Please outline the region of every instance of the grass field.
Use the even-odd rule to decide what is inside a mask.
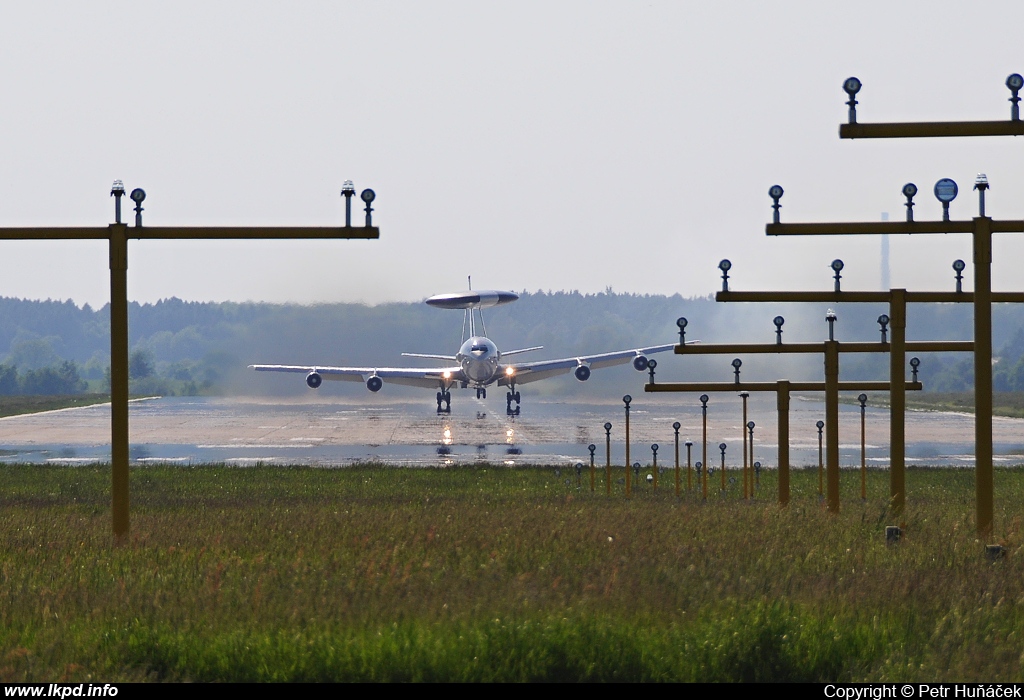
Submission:
[[[631,500],[605,496],[599,471],[598,493],[575,486],[575,473],[547,468],[468,467],[459,469],[146,467],[132,468],[132,532],[126,545],[113,547],[109,530],[109,470],[102,467],[2,466],[0,470],[0,681],[216,680],[235,681],[406,680],[722,680],[1022,680],[1024,585],[1021,505],[1024,501],[1024,470],[997,470],[997,538],[1008,548],[1006,559],[989,563],[973,527],[973,474],[964,470],[909,470],[905,538],[895,547],[884,544],[888,472],[870,472],[868,501],[860,502],[858,474],[844,471],[843,511],[831,517],[818,502],[816,470],[795,474],[792,505],[781,511],[773,502],[774,474],[764,474],[757,503],[716,495],[707,502],[672,496],[670,469],[657,495],[645,484]]]
[[[66,408],[86,406],[109,402],[110,398],[109,394],[101,393],[91,393],[87,394],[63,395],[28,395],[0,396],[0,417],[27,414]]]
[[[974,392],[908,392],[906,396],[907,407],[912,409],[974,413]],[[1024,418],[1024,392],[993,392],[993,415],[1007,417]],[[872,406],[889,406],[889,398],[887,393],[872,393],[870,400]],[[844,402],[854,404],[858,403],[852,397],[846,396]]]

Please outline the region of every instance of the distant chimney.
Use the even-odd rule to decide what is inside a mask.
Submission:
[[[884,233],[881,237],[881,283],[882,291],[887,291],[891,288],[890,265],[889,235]],[[888,212],[881,212],[881,221],[885,222],[889,220],[889,216]]]

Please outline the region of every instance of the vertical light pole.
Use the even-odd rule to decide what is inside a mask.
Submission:
[[[708,496],[707,459],[707,403],[709,399],[708,394],[703,394],[699,397],[702,404],[702,458],[701,463],[705,467],[700,473],[700,477],[702,481],[702,498],[705,502]]]
[[[726,492],[726,475],[725,454],[727,447],[727,443],[723,442],[719,446],[721,453],[721,490],[723,494]]]
[[[858,397],[861,410],[861,467],[861,494],[862,500],[866,500],[866,402],[868,397],[865,393],[861,393]]]
[[[988,538],[993,532],[993,509],[992,380],[991,247],[993,230],[1004,232],[1024,232],[1024,222],[995,222],[986,215],[983,196],[988,186],[987,178],[980,174],[974,185],[979,191],[979,215],[970,222],[949,222],[948,217],[948,204],[956,195],[955,183],[945,179],[936,184],[935,195],[943,204],[944,213],[942,226],[920,225],[910,220],[905,224],[871,227],[870,233],[945,233],[960,232],[973,234],[973,259],[975,267],[974,320],[976,525],[979,534]],[[918,122],[857,124],[851,113],[850,123],[840,125],[840,138],[882,138],[959,137],[1024,134],[1024,123],[1019,118],[1019,91],[1024,85],[1024,78],[1015,73],[1007,78],[1006,85],[1011,91],[1011,117],[1009,121]],[[865,226],[859,224],[844,226],[842,233],[865,233]],[[847,82],[858,90],[861,82],[851,78]],[[894,395],[891,412],[897,411]],[[904,494],[901,490],[897,495],[901,502]]]
[[[744,392],[739,393],[742,400],[742,410],[743,416],[741,426],[741,431],[743,439],[743,469],[742,473],[743,481],[743,497],[745,501],[749,496],[748,489],[748,471],[747,452],[748,448],[747,437],[747,433],[744,427],[747,424],[749,392]]]
[[[824,474],[823,436],[823,431],[826,424],[820,420],[815,423],[818,431],[818,443],[819,465],[819,499],[824,498],[824,486],[823,482]]]
[[[826,316],[829,326],[829,339],[825,344],[825,395],[827,443],[827,507],[830,512],[838,513],[840,508],[839,486],[839,343],[834,338],[835,313],[830,309]]]
[[[680,465],[679,442],[679,433],[681,425],[678,421],[673,423],[674,437],[675,467],[675,494],[677,498],[680,496]]]
[[[625,406],[625,494],[627,498],[631,497],[630,457],[630,404],[632,400],[631,396],[627,394],[623,398]]]
[[[778,427],[778,495],[780,506],[784,507],[788,505],[790,498],[789,430],[790,388],[790,381],[784,380],[778,382],[777,397]]]
[[[613,426],[610,422],[606,422],[603,426],[606,432],[606,492],[609,497],[611,494],[612,470],[610,447],[610,433]]]
[[[651,444],[652,456],[653,484],[653,491],[656,493],[658,485],[658,477],[657,454],[659,448],[659,444]]]
[[[754,497],[753,468],[754,462],[754,432],[755,424],[752,420],[746,423],[746,427],[749,432],[749,463],[750,465],[749,476],[750,481],[749,496],[752,501]]]
[[[298,239],[379,239],[379,230],[367,221],[366,227],[144,227],[142,222],[143,202],[147,195],[141,188],[134,189],[129,196],[135,204],[135,226],[131,229],[121,221],[121,199],[125,189],[122,181],[115,181],[110,194],[115,197],[115,223],[102,227],[46,227],[34,228],[0,227],[0,240],[106,240],[109,244],[111,376],[111,502],[113,534],[116,543],[122,542],[129,532],[130,520],[129,495],[129,441],[128,304],[127,295],[128,239],[216,239],[220,240],[267,239],[293,240]]]
[[[692,491],[692,483],[691,479],[692,475],[691,470],[691,449],[693,444],[691,440],[687,440],[685,444],[687,451],[687,489],[688,493]]]
[[[588,450],[590,454],[590,488],[593,493],[595,490],[595,453],[597,448],[595,444],[588,444]]]
[[[994,500],[992,420],[993,401],[992,368],[992,303],[991,280],[992,256],[992,220],[985,216],[985,192],[988,188],[988,180],[983,174],[979,174],[974,185],[979,192],[979,216],[974,219],[973,251],[974,265],[974,335],[975,347],[974,362],[975,384],[975,400],[976,506],[978,531],[986,536],[992,536],[994,518],[993,512]]]

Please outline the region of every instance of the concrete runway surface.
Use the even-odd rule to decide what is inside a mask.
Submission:
[[[597,444],[597,464],[605,462],[605,421],[612,421],[612,459],[621,465],[624,455],[624,409],[621,400],[556,401],[524,396],[521,417],[506,417],[503,397],[476,401],[469,392],[455,393],[451,416],[436,416],[432,395],[419,399],[333,396],[322,392],[287,399],[184,397],[137,400],[130,405],[131,455],[133,462],[171,461],[193,463],[342,465],[373,458],[396,464],[429,466],[473,462],[571,464],[581,460],[589,465],[588,443]],[[109,404],[0,419],[0,457],[3,461],[81,463],[109,460],[110,416]],[[672,422],[681,422],[680,441],[693,440],[693,460],[700,459],[701,419],[697,397],[651,397],[638,391],[631,406],[631,461],[651,463],[651,443],[659,443],[659,463],[670,467],[674,462]],[[908,464],[973,466],[973,416],[962,414],[913,411],[907,418]],[[720,442],[727,443],[726,460],[729,467],[742,464],[741,402],[737,396],[713,396],[708,412],[708,462],[717,467],[721,462]],[[814,397],[794,397],[791,409],[791,453],[794,466],[817,466],[818,452],[816,421],[825,417],[823,403]],[[755,459],[774,467],[777,453],[775,397],[754,395],[750,400],[748,419],[755,421]],[[1024,464],[1024,419],[995,418],[994,431],[997,465]],[[868,408],[865,435],[869,465],[888,465],[888,410]],[[860,465],[860,407],[841,406],[841,463],[846,468]]]

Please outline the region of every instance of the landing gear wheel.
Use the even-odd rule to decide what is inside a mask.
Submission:
[[[439,402],[439,406],[438,411],[449,414],[451,413],[451,396],[450,392],[446,390],[441,394],[441,398]],[[440,407],[440,401],[444,402],[445,406],[443,410]]]
[[[437,413],[440,414],[444,411],[442,411],[443,394],[439,391],[436,395],[437,409]]]
[[[520,405],[521,397],[519,391],[511,391],[506,394],[506,400],[507,404],[506,409],[507,415],[511,416],[520,414]],[[513,410],[512,406],[513,402],[517,405]]]
[[[486,399],[486,389],[484,388],[477,388],[476,393],[476,397],[478,400],[481,399]]]

